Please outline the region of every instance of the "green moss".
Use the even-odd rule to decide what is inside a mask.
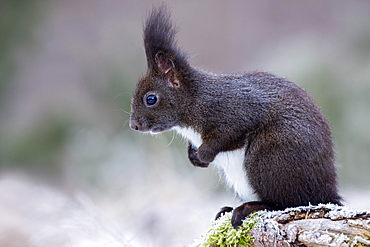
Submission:
[[[196,240],[190,247],[231,247],[246,246],[250,246],[252,241],[253,241],[253,237],[249,236],[249,233],[253,227],[258,221],[261,218],[255,215],[257,214],[253,214],[244,221],[242,226],[235,230],[231,224],[232,213],[227,213],[221,217],[217,220],[211,222],[211,225],[206,234],[202,236],[200,240]]]

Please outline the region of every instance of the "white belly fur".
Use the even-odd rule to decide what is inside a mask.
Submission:
[[[245,147],[237,150],[219,153],[216,157],[212,164],[216,166],[220,172],[224,176],[227,183],[238,195],[242,200],[246,201],[255,200],[257,199],[250,186],[246,174],[244,167]],[[198,148],[202,143],[202,139],[200,134],[195,131],[191,128],[185,128],[175,127],[174,129],[185,138],[191,142],[194,146]]]

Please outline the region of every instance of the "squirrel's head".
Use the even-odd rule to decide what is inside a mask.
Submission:
[[[131,110],[130,127],[135,130],[145,132],[158,133],[169,130],[180,123],[186,103],[185,93],[181,84],[178,71],[175,67],[174,61],[169,57],[162,53],[159,53],[155,55],[156,66],[148,70],[145,76],[140,79],[136,87],[131,104]]]
[[[158,133],[169,130],[173,127],[181,123],[181,119],[184,113],[188,101],[190,100],[186,93],[189,82],[189,73],[192,71],[188,64],[185,54],[178,49],[175,39],[176,29],[173,25],[170,18],[170,14],[165,5],[162,5],[153,9],[147,18],[144,30],[144,43],[147,60],[148,70],[145,76],[139,80],[131,102],[131,110],[130,127],[135,130],[146,132]]]

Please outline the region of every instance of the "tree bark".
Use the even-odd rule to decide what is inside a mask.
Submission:
[[[262,217],[253,228],[250,234],[254,239],[252,243],[253,246],[338,246],[342,247],[349,246],[370,246],[370,212],[366,211],[352,210],[345,207],[328,204],[327,205],[311,206],[292,208],[281,211],[260,213]]]

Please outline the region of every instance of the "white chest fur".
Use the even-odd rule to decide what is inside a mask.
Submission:
[[[234,151],[222,152],[218,154],[212,164],[216,166],[220,172],[224,176],[227,183],[238,195],[242,199],[246,201],[253,200],[257,199],[253,196],[253,191],[250,187],[246,174],[244,167],[245,149],[246,148],[242,148]],[[191,128],[185,128],[175,127],[174,129],[185,138],[191,142],[195,147],[199,148],[203,141],[202,140],[201,135]]]

